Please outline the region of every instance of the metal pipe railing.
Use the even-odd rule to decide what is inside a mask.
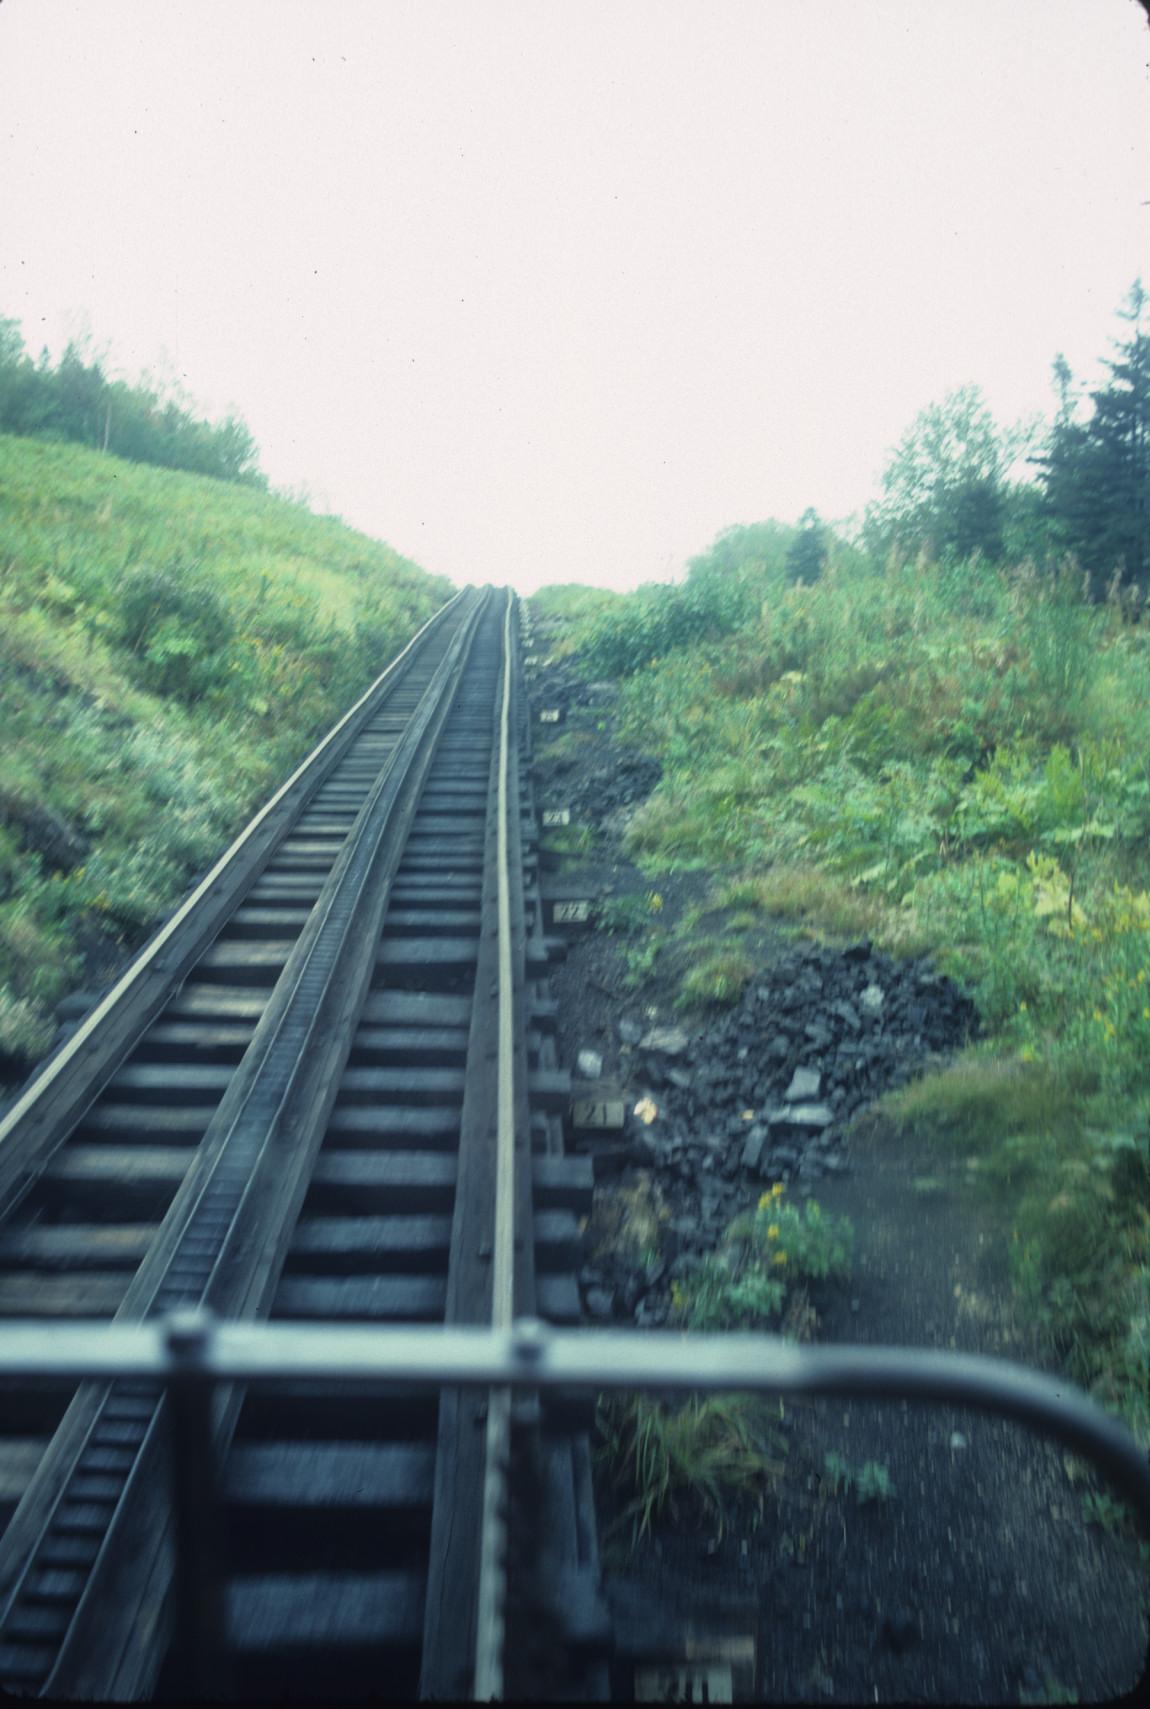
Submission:
[[[167,1387],[173,1452],[173,1501],[178,1555],[177,1642],[196,1667],[196,1683],[206,1696],[219,1695],[226,1679],[226,1625],[210,1386],[226,1383],[266,1386],[303,1380],[392,1386],[686,1392],[742,1391],[777,1396],[901,1400],[964,1406],[1003,1417],[1050,1436],[1094,1463],[1128,1501],[1142,1530],[1150,1538],[1150,1457],[1125,1428],[1070,1383],[1002,1359],[897,1347],[795,1346],[774,1335],[558,1330],[534,1320],[518,1321],[508,1329],[347,1326],[218,1322],[205,1312],[182,1312],[154,1322],[101,1326],[10,1321],[0,1327],[0,1379],[157,1380]]]

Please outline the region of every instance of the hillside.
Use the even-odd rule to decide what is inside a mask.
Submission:
[[[0,719],[5,737],[0,797],[0,1065],[11,1079],[51,1043],[54,1005],[67,988],[104,972],[136,944],[312,743],[453,590],[379,542],[254,488],[133,464],[75,446],[0,435]]]
[[[841,945],[866,940],[898,957],[928,954],[976,1003],[982,1037],[945,1067],[885,1098],[878,1117],[915,1147],[924,1180],[945,1160],[996,1203],[1009,1227],[1008,1265],[1023,1313],[1071,1372],[1148,1436],[1146,1363],[1150,1342],[1150,1209],[1147,1132],[1150,1092],[1150,631],[1121,600],[1091,605],[1072,572],[872,555],[830,539],[819,578],[806,585],[791,578],[784,541],[768,528],[728,533],[678,587],[648,588],[609,605],[562,600],[575,613],[560,648],[589,680],[621,684],[612,719],[619,742],[657,762],[658,786],[628,813],[621,852],[641,867],[660,910],[676,874],[696,874],[705,898],[676,923],[636,901],[629,954],[637,984],[677,982],[678,1007],[699,1018],[753,995],[763,933],[779,925]],[[589,737],[573,728],[543,750],[552,763],[578,768]],[[595,827],[580,828],[580,858],[599,858]]]

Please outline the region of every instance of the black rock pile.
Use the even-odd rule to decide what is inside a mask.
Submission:
[[[740,1144],[739,1165],[760,1177],[785,1180],[809,1162],[819,1174],[819,1152],[835,1157],[844,1124],[867,1102],[910,1078],[928,1056],[957,1048],[973,1031],[977,1016],[970,1000],[923,960],[900,962],[862,942],[843,951],[812,947],[796,951],[772,969],[769,980],[751,984],[738,1008],[709,1027],[696,1042],[689,1084],[675,1103],[675,1115],[693,1125],[723,1116],[722,1132]],[[648,1075],[665,1073],[659,1063],[646,1063]]]
[[[619,1022],[620,1054],[636,1108],[626,1161],[652,1169],[672,1212],[663,1245],[663,1262],[640,1270],[603,1258],[583,1272],[584,1298],[590,1316],[633,1316],[640,1324],[666,1321],[669,1284],[717,1242],[730,1219],[769,1182],[792,1184],[799,1196],[809,1196],[817,1179],[849,1169],[843,1135],[850,1118],[880,1094],[909,1080],[930,1057],[959,1047],[976,1029],[976,1013],[972,1002],[924,960],[900,962],[862,942],[843,951],[813,946],[798,947],[748,988],[739,1006],[692,1037],[681,1027],[645,1027],[633,1018]]]
[[[548,758],[545,767],[544,804],[570,807],[575,823],[600,825],[614,814],[626,811],[645,800],[660,780],[663,768],[657,758],[612,739],[608,752],[602,742],[586,752],[560,753]],[[585,681],[566,660],[541,665],[532,674],[532,697],[535,707],[561,707],[583,731],[593,727],[596,716],[610,708],[619,696],[617,683]],[[546,740],[546,730],[537,730],[537,737]]]
[[[584,754],[557,754],[547,759],[542,795],[543,805],[560,804],[570,809],[574,823],[601,825],[611,815],[634,806],[646,799],[662,776],[661,762],[647,754],[615,744],[607,762]]]
[[[661,763],[650,755],[616,746],[612,752],[610,763],[582,767],[572,776],[566,801],[580,822],[601,824],[613,814],[637,805],[646,799],[658,782],[662,773]]]

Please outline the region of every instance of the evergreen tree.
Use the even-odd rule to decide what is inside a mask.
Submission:
[[[1054,366],[1060,404],[1045,456],[1037,460],[1042,468],[1047,509],[1064,549],[1073,553],[1088,573],[1094,597],[1101,597],[1115,572],[1145,590],[1150,583],[1150,334],[1142,328],[1148,300],[1140,282],[1136,282],[1120,315],[1132,329],[1107,364],[1109,383],[1091,394],[1093,413],[1085,423],[1076,420],[1070,370],[1061,355]]]
[[[815,509],[809,507],[800,519],[799,530],[787,551],[786,568],[789,579],[794,582],[813,583],[820,576],[828,555],[828,531],[821,522]]]
[[[128,459],[267,488],[267,481],[258,468],[258,450],[246,424],[234,414],[215,424],[196,418],[190,399],[180,394],[162,399],[149,385],[108,380],[102,355],[93,354],[88,340],[70,342],[55,366],[46,348],[35,363],[26,354],[18,323],[0,316],[0,432],[78,441]]]

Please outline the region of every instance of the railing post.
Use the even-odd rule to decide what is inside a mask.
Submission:
[[[207,1368],[214,1329],[212,1314],[199,1310],[173,1313],[166,1319],[167,1391],[175,1545],[174,1598],[175,1616],[173,1681],[192,1698],[209,1699],[231,1696],[225,1580],[226,1556],[222,1502],[212,1432],[214,1380]]]

